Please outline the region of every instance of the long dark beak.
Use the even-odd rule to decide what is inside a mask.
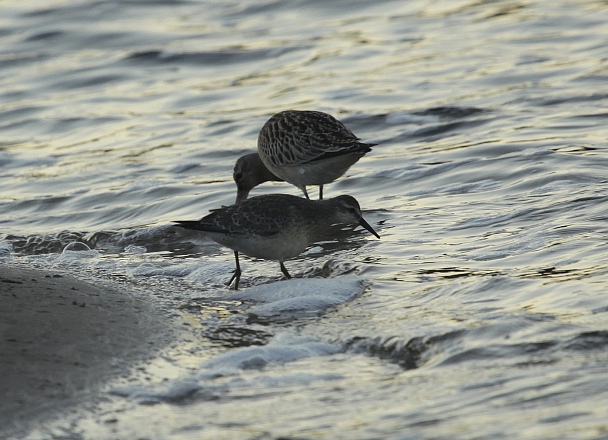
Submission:
[[[249,192],[249,190],[247,190],[237,189],[237,195],[236,199],[235,204],[238,204],[247,199]]]
[[[360,217],[359,220],[359,224],[375,236],[379,239],[380,239],[380,237],[374,230],[363,218],[364,217]]]

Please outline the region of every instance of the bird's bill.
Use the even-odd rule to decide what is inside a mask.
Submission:
[[[247,190],[237,189],[237,195],[236,199],[235,204],[238,204],[242,202],[248,198],[249,191]]]
[[[359,224],[375,236],[380,239],[380,237],[368,223],[361,217],[359,220]]]

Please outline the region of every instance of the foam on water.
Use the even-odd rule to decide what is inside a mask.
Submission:
[[[138,255],[147,253],[147,248],[144,246],[132,245],[128,245],[124,248],[124,252],[128,254]]]
[[[234,270],[234,264],[225,262],[206,261],[197,263],[191,272],[186,275],[186,279],[193,282],[202,283],[211,283],[217,285],[225,285],[230,279]],[[247,265],[242,264],[240,268],[245,269]]]
[[[234,394],[236,389],[247,389],[253,387],[271,389],[278,386],[303,386],[315,381],[332,380],[340,379],[340,375],[330,374],[302,374],[276,373],[273,369],[279,366],[309,358],[332,355],[344,351],[341,345],[327,343],[311,337],[300,336],[291,332],[283,332],[278,334],[265,345],[239,348],[217,355],[200,365],[198,372],[190,377],[167,381],[161,384],[148,386],[135,385],[114,387],[111,392],[116,395],[136,400],[138,403],[149,404],[160,402],[180,402],[197,393],[197,399],[206,398],[220,399]],[[253,369],[257,374],[249,374]]]
[[[61,254],[53,261],[55,266],[61,267],[76,266],[87,264],[85,261],[98,259],[101,255],[98,251],[90,249],[89,246],[84,243],[78,242],[72,242],[65,247]]]
[[[245,301],[262,302],[265,304],[254,305],[247,311],[256,315],[268,317],[272,316],[319,313],[331,308],[352,300],[364,292],[365,286],[363,280],[356,276],[352,275],[326,279],[321,278],[305,279],[293,279],[260,286],[252,287],[229,295],[229,299],[237,299]]]
[[[321,356],[336,353],[342,350],[341,346],[328,343],[309,337],[299,336],[290,332],[280,333],[267,344],[262,346],[239,348],[217,356],[204,364],[201,374],[205,376],[222,376],[234,374],[240,370],[255,369],[261,369],[270,364],[282,364],[314,356]]]
[[[0,258],[5,259],[11,258],[10,257],[14,250],[14,247],[12,243],[8,241],[0,241]]]

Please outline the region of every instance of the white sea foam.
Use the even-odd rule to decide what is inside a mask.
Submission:
[[[130,244],[132,245],[128,245],[124,248],[124,252],[128,254],[144,254],[147,252],[147,248],[145,246],[141,246]]]
[[[76,241],[66,245],[61,254],[53,261],[54,265],[65,266],[78,266],[88,264],[92,260],[99,258],[101,255],[98,251],[90,249],[90,247],[84,243]]]
[[[257,389],[270,388],[275,390],[280,387],[305,386],[317,381],[329,381],[341,379],[342,375],[327,373],[286,373],[273,368],[287,363],[318,356],[326,356],[341,352],[343,347],[310,337],[299,336],[291,332],[285,332],[278,335],[266,345],[238,348],[218,355],[201,365],[199,373],[186,378],[165,381],[154,385],[136,385],[116,386],[110,392],[115,395],[132,399],[141,404],[149,405],[161,402],[177,403],[196,395],[197,400],[216,399],[232,394],[237,389],[249,389],[254,385]],[[257,372],[250,374],[252,370]]]
[[[7,241],[0,241],[0,258],[9,258],[13,252],[14,249],[13,244]]]
[[[362,279],[353,275],[333,278],[292,279],[264,285],[252,287],[244,290],[235,292],[229,295],[229,299],[260,302],[264,303],[250,308],[249,312],[263,316],[271,316],[286,313],[296,313],[301,312],[306,313],[323,311],[329,308],[334,307],[352,300],[361,294],[365,287]]]
[[[203,261],[205,262],[198,262],[191,272],[186,277],[187,280],[193,282],[205,282],[215,284],[224,284],[229,280],[235,268],[233,262]],[[242,269],[246,267],[245,265],[241,265]]]
[[[235,374],[240,370],[259,369],[263,368],[270,364],[280,364],[297,361],[308,357],[330,355],[341,351],[342,347],[338,345],[327,343],[311,337],[300,336],[290,332],[285,332],[279,334],[266,345],[238,348],[219,355],[204,363],[201,377],[208,377],[223,376]]]

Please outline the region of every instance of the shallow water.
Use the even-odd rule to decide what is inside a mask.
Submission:
[[[12,263],[57,268],[93,279],[100,277],[146,290],[153,300],[190,318],[195,342],[169,351],[139,377],[109,386],[103,406],[31,431],[29,438],[303,438],[605,438],[608,434],[608,321],[608,248],[607,3],[603,1],[543,1],[213,2],[21,2],[3,1],[0,17],[0,226],[0,257]],[[169,226],[172,220],[196,218],[235,199],[232,166],[239,156],[254,149],[260,127],[273,113],[289,108],[322,110],[336,116],[364,140],[379,144],[339,181],[326,187],[325,195],[355,195],[381,241],[362,231],[342,230],[285,265],[296,278],[284,282],[276,263],[243,259],[242,291],[225,289],[234,264],[231,252],[200,236]],[[275,192],[298,194],[296,188],[278,183],[256,187],[251,195]]]

